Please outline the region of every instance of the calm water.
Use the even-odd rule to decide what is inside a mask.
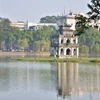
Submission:
[[[22,62],[0,62],[0,100],[100,100],[100,65],[96,64],[87,64],[69,63],[57,63],[59,64],[53,63],[48,63]]]

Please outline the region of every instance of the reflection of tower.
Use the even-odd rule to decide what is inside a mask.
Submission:
[[[79,80],[78,82],[79,78],[78,75],[80,74],[78,73],[79,71],[78,63],[77,63],[73,65],[75,70],[74,71],[74,82],[75,82],[74,86],[75,90],[73,91],[79,91],[79,87],[78,89],[79,86],[79,82],[78,84]]]
[[[77,89],[78,91],[78,85],[77,87],[78,81],[78,64],[74,63],[75,64],[71,63],[58,63],[58,94],[64,98],[67,97],[69,97],[76,92]]]
[[[100,84],[100,66],[96,65],[95,66],[95,67],[91,65],[86,64],[88,65],[87,66],[83,64],[80,64],[80,68],[78,63],[58,63],[58,68],[57,66],[58,70],[58,95],[62,97],[63,98],[67,97],[67,98],[71,97],[69,98],[73,98],[73,94],[74,95],[78,96],[79,99],[83,94],[85,94],[83,95],[88,94],[90,100],[94,100],[96,99],[99,100]],[[94,95],[95,92],[96,94],[95,98],[94,98],[93,94]]]

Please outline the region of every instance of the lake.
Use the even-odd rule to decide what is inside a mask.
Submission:
[[[2,61],[4,62],[0,62],[0,100],[100,100],[100,66],[99,64],[87,63],[53,63],[27,62],[6,62]]]

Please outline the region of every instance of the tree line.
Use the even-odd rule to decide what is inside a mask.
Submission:
[[[89,7],[89,11],[87,13],[88,17],[82,15],[78,16],[76,16],[77,23],[75,24],[78,26],[76,30],[76,34],[75,35],[79,36],[80,50],[80,54],[86,56],[86,55],[89,56],[100,56],[100,26],[98,26],[98,19],[100,22],[100,0],[91,0],[92,1],[88,4],[87,5],[88,9]],[[92,29],[90,24],[92,20],[93,23],[94,22],[95,25],[92,26],[94,26]],[[96,30],[97,29],[99,30]]]
[[[10,20],[6,18],[0,18],[0,50],[5,51],[31,51],[29,50],[36,51],[49,51],[50,41],[50,39],[51,35],[56,34],[55,28],[52,26],[50,27],[44,26],[41,28],[37,30],[28,31],[26,30],[20,30],[20,29],[16,27],[13,27],[9,24],[11,24]]]
[[[93,57],[100,56],[100,31],[97,30],[93,28],[89,28],[88,30],[84,30],[84,34],[80,35],[79,38],[79,50],[80,56],[92,56]]]

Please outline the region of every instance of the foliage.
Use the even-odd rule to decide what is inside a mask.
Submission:
[[[57,21],[58,17],[56,16],[45,16],[47,17],[43,17],[40,19],[40,23],[57,23]]]
[[[75,36],[76,35],[80,36],[79,39],[80,44],[82,45],[80,49],[81,54],[83,54],[83,46],[89,47],[89,55],[92,56],[100,56],[100,32],[92,28],[90,28],[90,23],[92,20],[95,24],[99,19],[100,21],[100,0],[91,0],[91,3],[87,5],[90,11],[86,14],[88,14],[88,17],[85,17],[81,15],[82,16],[77,16],[76,19],[77,21],[76,26],[78,26],[78,28],[76,30]]]
[[[50,39],[51,35],[56,34],[56,31],[54,27],[52,26],[53,27],[49,27],[45,26],[35,31],[36,30],[31,31],[23,30],[24,31],[19,30],[19,28],[14,27],[10,26],[11,21],[10,23],[9,19],[1,18],[0,19],[0,48],[1,50],[5,50],[7,51],[11,50],[15,49],[14,50],[22,48],[24,49],[31,50],[35,49],[35,46],[37,51],[48,51],[49,51],[49,47]],[[39,49],[39,44],[40,46],[40,50]]]
[[[87,4],[88,7],[90,11],[86,14],[88,14],[88,17],[85,17],[81,15],[76,17],[77,21],[77,23],[75,24],[79,25],[79,29],[78,27],[76,31],[78,32],[76,32],[77,34],[75,35],[81,36],[79,35],[83,34],[86,29],[90,26],[89,23],[89,21],[90,23],[92,19],[94,22],[95,22],[100,19],[100,1],[98,0],[91,0],[91,4]]]
[[[49,51],[49,43],[45,41],[35,41],[34,45],[37,52],[44,51]]]
[[[91,0],[91,4],[88,4],[88,8],[91,10],[86,14],[88,14],[90,19],[95,20],[96,20],[100,19],[100,0]]]
[[[82,45],[81,47],[80,45],[79,51],[81,56],[88,56],[89,50],[89,49],[86,45]]]
[[[28,42],[26,38],[25,39],[19,40],[18,43],[19,44],[21,48],[27,48],[28,46]]]
[[[78,16],[75,18],[77,22],[76,23],[76,29],[77,27],[76,34],[74,35],[79,35],[79,36],[84,33],[87,28],[88,30],[88,24],[87,23],[89,22],[88,18],[83,16],[84,15],[79,15],[81,16]]]
[[[88,55],[89,54],[93,56],[93,53],[96,57],[100,52],[100,32],[95,29],[91,28],[88,29],[84,31],[86,32],[79,37],[80,51],[81,54],[87,53],[86,52],[87,50]],[[84,45],[85,47],[85,48],[89,48],[89,51],[88,49],[85,51],[84,50]]]

